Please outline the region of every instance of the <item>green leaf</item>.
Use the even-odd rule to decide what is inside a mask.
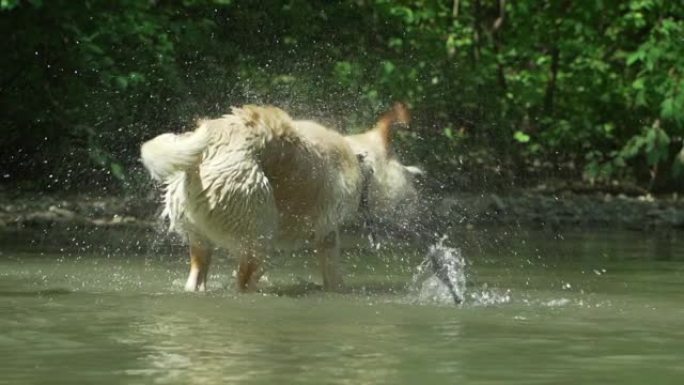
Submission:
[[[10,10],[18,6],[19,2],[19,0],[0,0],[0,11],[9,10]]]
[[[113,176],[120,180],[125,180],[125,175],[123,166],[121,164],[114,162],[113,161],[110,165],[111,172]]]
[[[391,61],[383,61],[382,64],[382,66],[384,74],[388,75],[394,72],[394,71],[396,67]]]
[[[640,77],[633,81],[632,86],[633,89],[636,90],[640,90],[644,89],[644,85],[645,81],[644,78]]]
[[[644,51],[640,49],[640,50],[634,52],[628,55],[627,59],[626,61],[627,65],[631,65],[637,62],[637,61],[641,61],[644,59],[645,55],[645,51]]]
[[[415,17],[414,13],[409,7],[401,6],[395,6],[391,8],[391,12],[393,15],[401,17],[406,24],[410,24],[414,22],[415,21]]]
[[[674,99],[672,98],[666,98],[661,104],[660,116],[664,119],[672,119],[674,118],[676,113]]]
[[[116,76],[115,79],[114,79],[117,86],[118,87],[123,90],[125,90],[128,86],[128,79],[124,76]]]
[[[531,139],[529,135],[521,131],[516,131],[514,134],[514,139],[520,143],[528,143],[530,140]]]
[[[401,48],[403,45],[403,39],[399,37],[391,37],[388,42],[388,46],[392,48]]]
[[[451,139],[455,138],[454,137],[453,129],[449,126],[445,128],[444,129],[444,134],[447,138]]]

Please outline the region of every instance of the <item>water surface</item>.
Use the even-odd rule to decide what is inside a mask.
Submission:
[[[319,279],[314,261],[304,255],[275,257],[262,293],[242,295],[232,290],[232,261],[220,254],[211,272],[209,293],[195,294],[182,292],[187,266],[181,249],[141,253],[109,252],[106,248],[38,245],[5,245],[0,255],[0,383],[195,384],[224,383],[272,384],[277,383],[506,384],[679,384],[684,376],[684,252],[676,234],[647,236],[640,233],[594,232],[563,234],[536,232],[482,231],[452,235],[451,245],[460,247],[468,261],[466,304],[456,308],[440,286],[410,284],[421,253],[410,248],[389,247],[375,255],[357,248],[347,251],[344,262],[350,289],[342,294],[322,293],[314,283]]]

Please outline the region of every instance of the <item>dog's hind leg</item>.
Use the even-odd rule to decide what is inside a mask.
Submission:
[[[337,231],[332,231],[324,237],[320,239],[316,242],[316,252],[321,266],[323,282],[323,286],[326,291],[337,291],[342,288],[343,282],[338,263],[340,251],[339,240],[339,236]]]
[[[211,260],[211,255],[212,249],[208,242],[190,236],[190,272],[185,287],[185,291],[205,291],[208,274],[208,271]]]
[[[258,281],[263,274],[262,260],[261,256],[256,254],[255,250],[246,250],[241,253],[236,280],[238,290],[242,292],[255,292]]]

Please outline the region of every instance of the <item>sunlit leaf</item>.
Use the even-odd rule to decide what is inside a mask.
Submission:
[[[514,139],[520,143],[525,143],[529,142],[531,138],[530,137],[529,135],[521,131],[516,131],[514,134]]]

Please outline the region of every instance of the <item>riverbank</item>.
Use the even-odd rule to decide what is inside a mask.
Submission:
[[[454,193],[429,200],[421,221],[427,226],[472,228],[491,226],[513,226],[517,227],[566,229],[577,228],[605,228],[650,231],[665,229],[684,230],[684,199],[673,195],[660,197],[615,195],[602,193],[579,194],[568,191],[555,192],[531,190],[523,190],[502,194],[492,194]],[[151,198],[129,197],[101,197],[89,195],[71,195],[23,194],[14,196],[4,193],[0,195],[0,229],[7,230],[63,228],[83,229],[102,228],[129,228],[143,230],[158,230],[165,226],[159,219],[161,203]]]
[[[627,230],[650,231],[658,231],[663,229],[684,230],[684,199],[675,195],[656,197],[650,195],[630,196],[621,194],[615,195],[602,193],[580,194],[569,192],[549,192],[526,190],[504,195],[494,194],[457,194],[437,200],[433,215],[453,226],[463,226],[467,227],[501,225],[528,228],[579,229],[605,228]]]

